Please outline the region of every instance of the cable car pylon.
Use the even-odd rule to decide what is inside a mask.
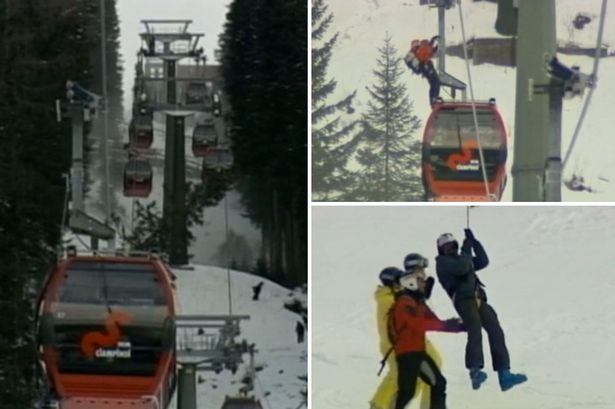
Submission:
[[[68,220],[68,227],[76,234],[81,234],[91,236],[91,249],[98,249],[98,239],[105,240],[109,243],[113,243],[115,236],[115,231],[109,225],[98,220],[86,213],[83,196],[84,171],[83,153],[84,149],[83,142],[84,123],[93,120],[102,107],[102,97],[82,87],[76,82],[70,80],[66,81],[66,97],[68,102],[57,100],[56,105],[58,122],[65,118],[71,119],[72,137],[72,161],[70,173],[70,183],[71,203]],[[68,203],[65,203],[65,210],[68,210]]]

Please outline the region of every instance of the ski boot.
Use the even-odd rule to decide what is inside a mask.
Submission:
[[[475,390],[479,389],[483,382],[485,382],[487,378],[487,374],[479,368],[471,368],[470,371],[470,377],[472,385],[472,388]]]
[[[510,372],[507,368],[506,370],[502,370],[498,371],[498,375],[500,387],[502,391],[506,391],[517,385],[527,381],[527,376],[523,374],[515,374]]]

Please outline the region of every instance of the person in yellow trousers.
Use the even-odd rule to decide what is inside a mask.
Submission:
[[[382,363],[384,367],[385,361],[389,369],[382,380],[370,402],[371,409],[390,409],[394,407],[398,389],[397,379],[398,375],[395,354],[391,353],[392,347],[388,334],[388,314],[395,301],[395,293],[402,290],[397,281],[403,272],[395,267],[387,267],[381,271],[379,276],[381,283],[377,288],[374,295],[377,306],[377,324],[379,336],[379,343],[380,351],[383,357]],[[420,409],[430,409],[430,387],[419,379],[416,391],[421,394]],[[441,356],[430,341],[426,339],[426,353],[434,360],[439,369],[442,363]],[[429,298],[433,286],[434,278],[427,278],[428,284],[425,298]],[[426,265],[422,267],[424,272]],[[408,263],[405,259],[404,265]]]

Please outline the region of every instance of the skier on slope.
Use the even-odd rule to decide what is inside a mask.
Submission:
[[[405,56],[404,61],[410,70],[416,74],[421,75],[426,78],[430,86],[429,93],[429,99],[432,106],[436,103],[439,97],[440,87],[440,79],[432,61],[433,55],[437,52],[438,46],[438,36],[434,36],[429,40],[413,40],[411,43],[411,48]]]
[[[398,371],[398,393],[395,404],[395,409],[404,409],[414,395],[417,381],[419,378],[431,387],[430,409],[446,409],[446,380],[432,358],[426,353],[425,336],[426,331],[461,332],[465,329],[458,318],[454,318],[444,321],[440,320],[426,304],[425,299],[427,292],[427,282],[421,266],[426,266],[426,260],[418,254],[411,254],[407,258],[413,259],[416,267],[403,272],[397,281],[402,290],[397,293],[395,303],[389,315],[388,329],[395,353]]]
[[[489,262],[487,255],[482,245],[474,236],[470,229],[465,229],[465,239],[462,245],[461,251],[458,255],[458,244],[452,234],[448,233],[442,234],[437,240],[438,255],[436,259],[436,268],[438,279],[452,300],[455,308],[464,323],[468,336],[466,347],[465,363],[469,373],[473,389],[478,389],[487,378],[487,374],[483,370],[484,362],[482,346],[482,327],[486,330],[488,335],[493,367],[498,374],[500,387],[503,392],[516,385],[526,381],[527,377],[522,374],[514,374],[510,372],[510,357],[506,346],[504,333],[494,309],[488,303],[484,286],[475,272],[486,267]],[[474,258],[471,251],[475,253]]]
[[[395,294],[402,289],[398,284],[398,279],[404,272],[396,267],[387,267],[381,271],[379,276],[381,283],[377,288],[374,295],[377,305],[377,321],[380,343],[380,350],[383,357],[382,365],[387,364],[389,369],[379,386],[370,402],[371,409],[389,409],[393,407],[397,393],[397,365],[388,334],[388,321],[389,313],[395,301]],[[418,390],[421,394],[420,409],[428,409],[430,405],[430,386],[419,380]],[[441,357],[431,342],[426,339],[426,351],[439,368],[441,365]],[[435,280],[431,276],[426,283],[425,298],[429,298]],[[412,269],[414,263],[411,255],[406,256],[405,265],[406,269]]]

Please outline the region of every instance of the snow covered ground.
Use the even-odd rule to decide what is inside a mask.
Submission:
[[[387,33],[392,37],[392,43],[401,55],[406,52],[412,39],[430,37],[438,33],[437,10],[419,5],[419,1],[399,0],[359,0],[351,2],[344,0],[326,0],[334,18],[329,34],[339,32],[340,36],[331,60],[328,74],[337,80],[338,85],[332,100],[346,96],[354,90],[359,90],[355,105],[357,115],[364,111],[369,97],[364,87],[374,82],[373,72],[380,47]],[[613,134],[610,128],[610,116],[615,110],[615,57],[601,59],[598,77],[598,84],[573,155],[565,173],[568,177],[573,171],[579,173],[597,193],[573,192],[563,188],[563,201],[615,201],[615,169],[613,165]],[[508,127],[510,137],[508,166],[509,173],[513,163],[516,69],[486,64],[471,67],[475,98],[485,100],[494,96]],[[593,47],[596,41],[601,0],[558,0],[556,4],[557,36],[559,42],[573,41],[584,46]],[[492,3],[463,1],[462,5],[466,37],[500,37],[495,31],[496,5]],[[410,99],[414,101],[414,113],[425,122],[431,109],[427,103],[428,83],[408,70],[405,79]],[[564,101],[562,132],[562,147],[567,149],[580,114],[582,99]],[[458,7],[446,12],[446,30],[447,44],[457,44],[462,41]],[[603,42],[611,47],[615,46],[615,8],[612,4],[607,11]],[[464,60],[449,55],[446,60],[447,72],[468,83]],[[580,65],[582,72],[591,72],[593,59],[581,56],[560,56],[563,62],[570,65]],[[579,11],[596,18],[583,30],[570,30],[570,23]],[[512,201],[512,183],[508,183],[502,200]],[[422,135],[422,128],[417,136]]]
[[[615,226],[615,209],[611,207],[570,207],[483,206],[470,209],[470,225],[485,247],[492,263],[478,274],[486,285],[490,302],[495,308],[505,331],[513,369],[527,373],[530,382],[504,393],[499,390],[495,373],[491,369],[488,345],[484,342],[485,360],[489,378],[480,391],[472,391],[464,364],[465,334],[428,334],[443,356],[443,371],[448,380],[448,407],[452,409],[584,408],[607,409],[615,407],[615,391],[611,386],[612,370],[615,354],[612,344],[615,334],[615,277],[612,271],[615,261],[613,230]],[[377,284],[379,271],[386,266],[401,266],[403,257],[410,252],[419,252],[430,260],[429,274],[434,275],[435,240],[440,233],[451,232],[461,239],[466,222],[466,206],[394,207],[333,207],[315,206],[312,211],[312,404],[313,408],[346,409],[366,408],[380,380],[376,375],[380,361],[373,294]],[[455,315],[452,304],[438,283],[429,304],[442,319]]]
[[[251,320],[241,323],[242,332],[240,339],[245,339],[250,343],[256,343],[257,352],[255,360],[257,365],[264,364],[264,369],[257,373],[254,395],[260,400],[264,409],[296,409],[302,402],[301,390],[305,387],[305,383],[297,377],[307,375],[307,343],[298,344],[295,331],[296,320],[301,320],[301,316],[284,309],[284,302],[289,299],[289,294],[297,294],[263,278],[245,273],[231,270],[230,281],[232,296],[232,314],[249,315]],[[194,270],[176,270],[180,310],[181,314],[229,314],[227,270],[214,267],[194,266]],[[227,370],[217,375],[212,372],[204,372],[200,374],[206,381],[197,385],[199,409],[219,409],[226,395],[236,395],[242,385],[239,381],[245,372],[245,365],[241,365],[235,376]],[[258,301],[252,301],[252,286],[261,281],[265,281]],[[248,364],[249,356],[244,354],[244,359]]]

